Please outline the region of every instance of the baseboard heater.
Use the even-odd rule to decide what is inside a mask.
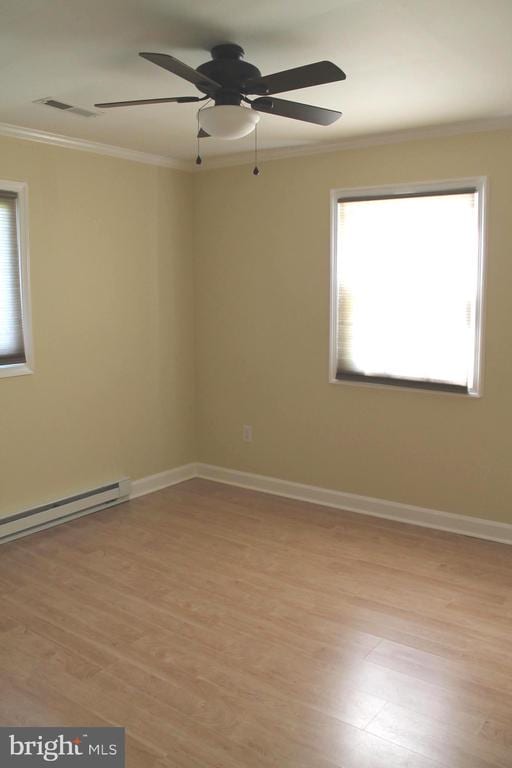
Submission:
[[[127,477],[121,480],[62,499],[58,500],[0,519],[0,543],[69,521],[74,518],[95,512],[129,499],[131,483]]]

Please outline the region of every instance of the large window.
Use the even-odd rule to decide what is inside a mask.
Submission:
[[[380,384],[442,390],[479,395],[480,366],[484,180],[474,180],[379,190],[337,191],[333,196],[333,267],[331,365],[331,380]]]
[[[0,376],[18,375],[31,372],[30,347],[30,331],[28,286],[28,262],[26,224],[26,189],[24,184],[0,181]]]

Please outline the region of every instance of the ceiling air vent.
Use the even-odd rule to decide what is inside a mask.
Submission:
[[[41,104],[63,111],[78,115],[84,117],[94,117],[99,115],[99,112],[94,111],[59,101],[50,97],[37,100],[33,103]]]
[[[43,101],[43,103],[54,108],[62,110],[67,110],[72,108],[72,106],[56,100],[52,99],[47,99]]]

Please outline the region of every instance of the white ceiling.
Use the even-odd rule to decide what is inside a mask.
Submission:
[[[25,0],[23,0],[0,0],[0,122],[18,125],[185,160],[195,156],[196,109],[194,104],[173,104],[106,110],[97,118],[82,118],[32,102],[47,96],[89,109],[94,102],[197,94],[195,87],[138,57],[139,50],[171,53],[194,67],[209,59],[209,48],[221,42],[237,42],[244,47],[247,60],[257,65],[264,74],[324,59],[337,63],[347,74],[347,81],[289,93],[289,98],[343,111],[341,120],[326,128],[263,114],[258,137],[262,148],[331,144],[349,138],[390,131],[512,115],[512,0]],[[252,136],[235,142],[208,140],[203,143],[203,154],[210,156],[242,152],[252,147]]]

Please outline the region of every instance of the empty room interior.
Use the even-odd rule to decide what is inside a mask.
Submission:
[[[512,303],[512,61],[510,0],[260,0],[0,0],[0,766],[93,765],[136,768],[511,768],[512,764]]]

